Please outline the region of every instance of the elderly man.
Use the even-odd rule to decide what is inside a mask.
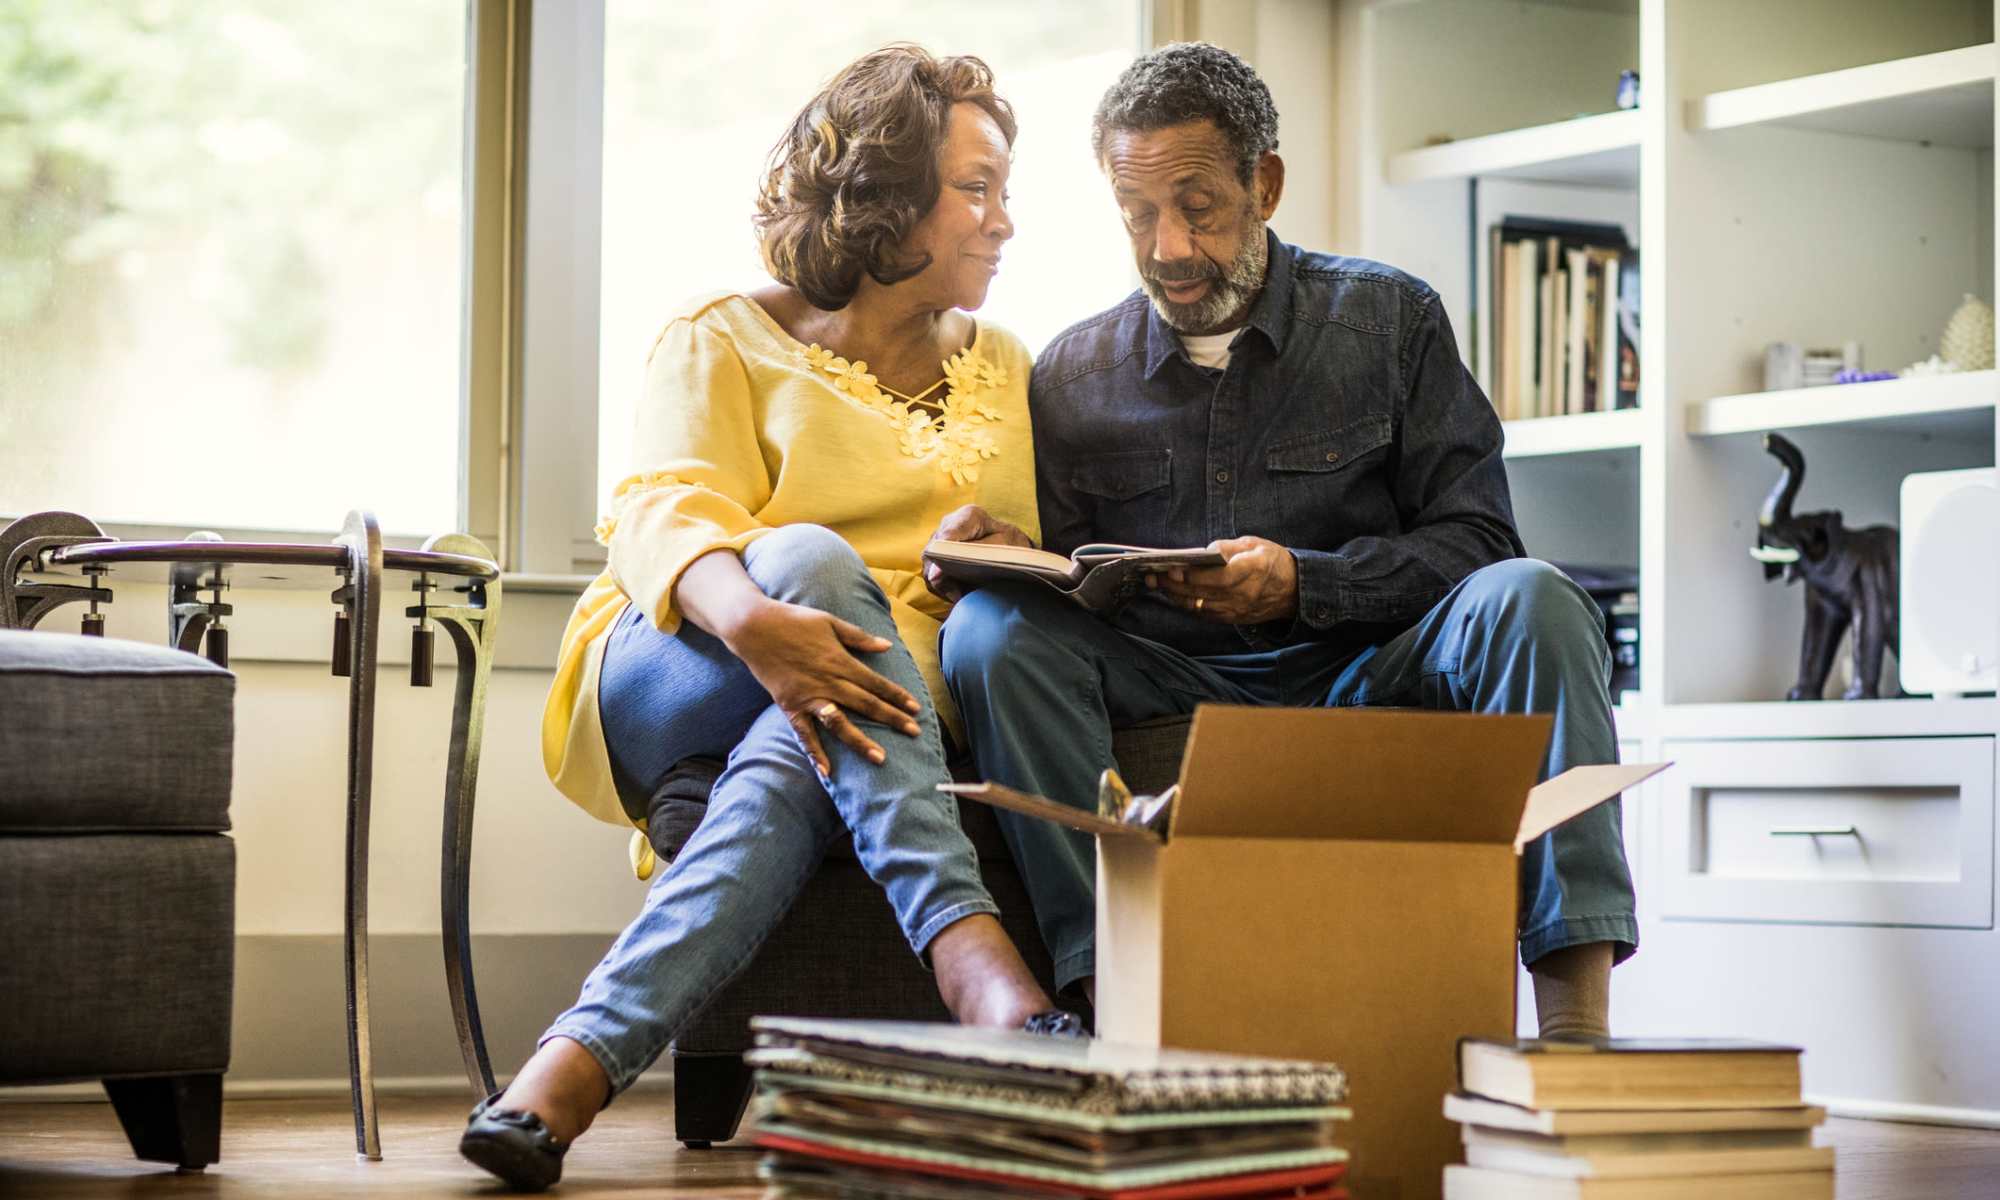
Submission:
[[[1169,578],[1108,622],[1043,588],[985,588],[963,597],[942,632],[943,665],[983,777],[1081,806],[1091,805],[1115,725],[1189,711],[1203,701],[1266,705],[1397,705],[1489,713],[1550,712],[1556,720],[1544,772],[1616,759],[1600,613],[1576,584],[1525,553],[1513,522],[1496,414],[1462,363],[1441,300],[1425,283],[1383,264],[1297,249],[1267,230],[1285,181],[1270,91],[1243,60],[1211,44],[1178,44],[1140,58],[1109,89],[1095,115],[1091,139],[1133,243],[1142,291],[1058,335],[1035,364],[1031,385],[1041,528],[1047,549],[1063,553],[1096,540],[1159,547],[1214,546],[1227,563]],[[1520,941],[1545,1037],[1606,1034],[1610,967],[1636,948],[1634,899],[1614,800],[1530,844],[1522,860]],[[1090,839],[1047,822],[1001,814],[1064,987],[1093,984],[1094,857]],[[940,537],[1027,542],[1022,532],[969,508],[946,519]]]

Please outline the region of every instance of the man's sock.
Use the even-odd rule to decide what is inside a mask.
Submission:
[[[1531,966],[1540,1036],[1545,1039],[1600,1038],[1609,1036],[1609,985],[1614,945],[1606,941],[1571,946],[1546,954]]]

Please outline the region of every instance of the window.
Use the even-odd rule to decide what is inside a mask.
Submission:
[[[64,507],[104,521],[277,530],[333,529],[350,507],[372,507],[391,532],[428,533],[456,528],[460,513],[461,209],[467,9],[464,0],[353,0],[323,5],[284,0],[0,0],[0,514]]]
[[[916,0],[874,0],[866,5],[830,6],[823,0],[747,0],[723,6],[610,0],[605,11],[599,445],[599,494],[632,469],[625,454],[647,350],[674,304],[701,291],[766,285],[749,220],[757,181],[769,149],[818,86],[852,58],[893,41],[913,41],[938,54],[972,53],[987,61],[1020,120],[1009,208],[1018,231],[980,318],[1005,325],[1036,351],[1067,324],[1117,301],[1133,284],[1127,240],[1088,149],[1088,121],[1102,93],[1138,50],[1141,17],[1134,0],[1035,0],[975,8]]]

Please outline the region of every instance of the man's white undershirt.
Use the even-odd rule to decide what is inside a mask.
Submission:
[[[1230,345],[1241,327],[1215,334],[1200,336],[1181,334],[1180,339],[1191,360],[1198,366],[1218,369],[1227,367],[1231,357]]]

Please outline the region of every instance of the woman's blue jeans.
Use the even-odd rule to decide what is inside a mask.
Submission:
[[[980,777],[1088,808],[1094,804],[1099,773],[1112,764],[1111,728],[1193,710],[1200,702],[1300,706],[1403,706],[1463,712],[1553,714],[1554,722],[1543,778],[1577,765],[1616,762],[1617,747],[1607,683],[1611,666],[1599,609],[1575,583],[1545,562],[1514,558],[1472,572],[1414,626],[1379,646],[1353,653],[1306,641],[1267,652],[1200,658],[1130,635],[1043,588],[981,589],[960,600],[943,629],[943,668],[964,718]],[[1519,942],[1524,963],[1575,944],[1607,941],[1620,961],[1634,951],[1638,938],[1632,883],[1624,852],[1620,803],[1614,798],[1529,843],[1520,860]],[[1061,988],[1094,973],[1095,855],[1091,838],[1044,820],[996,813],[1021,870]]]
[[[886,597],[851,546],[823,527],[799,525],[781,528],[752,543],[741,555],[746,572],[768,596],[831,613],[895,643],[884,653],[859,655],[866,664],[910,692],[923,704],[918,737],[849,715],[887,754],[881,766],[829,736],[822,741],[833,770],[823,783],[784,715],[747,669],[717,639],[686,622],[673,637],[660,633],[642,613],[628,609],[610,634],[600,679],[600,710],[608,749],[622,781],[649,794],[673,764],[693,756],[727,758],[702,820],[675,860],[653,882],[640,913],[585,981],[579,1001],[542,1035],[576,1040],[596,1057],[618,1093],[661,1055],[678,1030],[750,962],[816,870],[830,841],[851,833],[858,860],[885,893],[911,948],[921,955],[936,933],[967,916],[998,911],[980,879],[976,853],[960,827],[955,802],[934,789],[949,778],[938,723],[925,683],[897,634]]]

